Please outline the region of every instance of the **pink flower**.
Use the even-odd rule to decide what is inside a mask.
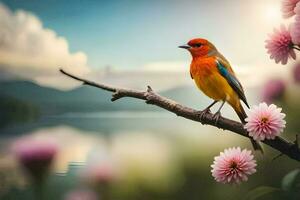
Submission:
[[[295,9],[297,12],[294,23],[291,26],[291,32],[292,42],[297,45],[300,45],[300,3],[298,3],[297,6],[297,8]]]
[[[52,162],[54,158],[57,153],[57,147],[58,146],[53,143],[48,142],[39,140],[27,139],[22,139],[24,140],[17,141],[13,146],[13,150],[18,160],[23,167],[32,177],[35,181],[39,181],[43,180],[48,173],[50,169]]]
[[[68,193],[67,194],[64,199],[67,200],[96,200],[98,199],[96,193],[93,192],[89,190],[85,189],[81,189],[79,190],[75,190]]]
[[[251,151],[245,149],[241,151],[240,147],[236,147],[238,148],[233,148],[225,149],[224,152],[221,152],[220,155],[215,157],[214,160],[213,164],[211,165],[212,169],[211,171],[213,176],[217,182],[226,183],[240,183],[243,181],[247,181],[248,179],[248,175],[250,175],[256,172],[256,162],[253,158]]]
[[[98,164],[93,164],[93,166],[88,166],[86,170],[83,174],[83,178],[93,185],[99,186],[100,185],[108,184],[114,180],[115,176],[114,170],[112,164],[110,163],[102,163]]]
[[[92,166],[88,166],[85,170],[83,174],[83,181],[91,187],[98,195],[104,199],[111,199],[110,195],[111,193],[111,186],[116,176],[112,163],[106,161],[95,164],[93,162]]]
[[[284,18],[288,18],[293,16],[294,14],[295,16],[295,8],[297,4],[300,0],[283,0],[282,3],[281,12],[282,10],[283,16]]]
[[[294,12],[297,14],[295,15],[299,15],[300,13],[300,3],[297,3],[295,7]],[[297,1],[300,2],[300,0]]]
[[[277,63],[281,62],[283,64],[287,64],[288,59],[291,58],[296,59],[296,55],[294,50],[293,48],[293,44],[292,39],[290,33],[286,28],[284,25],[281,25],[280,29],[274,29],[274,34],[270,35],[270,39],[266,40],[266,44],[265,46],[268,51],[266,51],[270,54],[270,58],[275,60],[276,64]]]
[[[286,87],[285,83],[283,80],[279,79],[275,79],[273,80],[269,80],[264,86],[262,93],[262,99],[264,102],[271,103],[275,100],[278,100],[282,98],[284,94]]]
[[[294,80],[298,83],[300,83],[300,63],[298,63],[293,70],[293,72]]]
[[[280,112],[283,109],[277,107],[276,105],[272,104],[269,106],[265,103],[261,103],[257,106],[254,106],[251,110],[250,108],[250,113],[246,119],[244,120],[248,123],[245,124],[245,129],[249,132],[249,136],[253,137],[254,140],[261,141],[265,139],[273,139],[281,133],[282,133],[284,128],[285,128],[286,121],[284,120],[285,114]]]

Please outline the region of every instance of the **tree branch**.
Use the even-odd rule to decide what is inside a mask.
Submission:
[[[140,91],[129,89],[113,87],[112,86],[96,83],[73,75],[61,69],[60,68],[60,72],[69,77],[79,81],[83,82],[83,84],[88,85],[111,92],[113,92],[111,101],[115,101],[124,97],[130,97],[143,100],[146,102],[144,103],[155,105],[176,114],[178,116],[184,117],[184,118],[205,124],[211,125],[224,130],[228,130],[245,137],[249,137],[247,131],[243,128],[243,124],[226,118],[220,117],[219,121],[216,123],[211,113],[205,114],[203,118],[199,119],[199,111],[182,105],[174,101],[164,97],[154,92],[150,86],[148,86],[147,91]],[[300,161],[300,150],[298,147],[298,142],[289,142],[284,139],[280,137],[277,137],[273,140],[265,140],[262,142],[277,150],[291,158],[295,160]]]
[[[300,47],[294,46],[293,48],[299,51],[300,51]]]

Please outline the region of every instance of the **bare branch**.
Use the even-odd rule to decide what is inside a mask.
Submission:
[[[157,106],[176,114],[177,115],[185,118],[191,120],[216,127],[224,130],[228,130],[235,133],[245,137],[249,137],[247,131],[243,128],[243,124],[226,118],[220,117],[219,121],[216,123],[211,113],[206,113],[200,120],[199,115],[199,111],[182,105],[174,101],[160,95],[154,92],[149,85],[147,91],[141,91],[129,89],[115,87],[103,84],[99,84],[73,75],[64,71],[65,70],[60,69],[60,72],[67,76],[79,81],[83,82],[83,84],[88,85],[108,91],[112,92],[112,101],[120,99],[124,97],[130,97],[143,100],[148,104],[156,105]],[[295,160],[300,161],[300,150],[297,142],[291,143],[280,137],[277,137],[273,140],[266,140],[262,142],[279,151],[283,154]]]

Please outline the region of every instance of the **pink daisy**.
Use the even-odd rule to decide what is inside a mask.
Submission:
[[[246,119],[244,120],[248,123],[245,124],[245,129],[249,132],[249,136],[253,137],[254,140],[261,141],[265,139],[275,139],[276,136],[280,135],[285,127],[286,121],[284,120],[285,114],[280,112],[282,109],[277,107],[276,105],[272,104],[269,106],[265,103],[260,103],[258,106],[254,106],[251,110],[250,108],[250,113]]]
[[[263,90],[262,91],[262,99],[264,102],[271,103],[276,100],[280,100],[283,96],[286,88],[286,85],[284,81],[280,79],[272,79],[274,80],[269,80],[264,86]]]
[[[68,193],[67,194],[64,199],[67,200],[97,200],[98,198],[96,194],[96,193],[93,192],[89,190],[85,189],[78,189],[80,190],[75,190]]]
[[[251,152],[251,151],[245,149],[243,150],[239,147],[235,148],[233,148],[225,149],[224,152],[221,152],[220,155],[215,157],[214,160],[213,164],[211,165],[212,169],[211,171],[213,176],[217,182],[226,183],[231,183],[229,184],[236,183],[241,183],[242,181],[246,181],[248,180],[248,176],[256,172],[256,161],[253,159],[254,157]]]
[[[56,144],[45,141],[29,139],[23,139],[21,140],[16,142],[13,146],[13,150],[16,156],[16,157],[21,165],[35,181],[42,181],[45,177],[49,171],[53,160],[56,155],[58,150]]]
[[[96,186],[108,184],[112,182],[114,180],[115,176],[115,171],[113,165],[110,163],[101,163],[99,164],[93,164],[92,166],[88,166],[86,170],[86,171],[83,172],[83,179],[85,180],[92,185],[96,185]]]
[[[291,26],[291,32],[292,42],[297,45],[300,45],[300,3],[298,3],[296,9],[295,9],[297,12],[294,23]]]
[[[295,11],[294,10],[298,2],[300,2],[300,0],[283,0],[282,3],[281,10],[283,14],[283,17],[286,18],[293,17],[291,16],[295,15]]]
[[[288,59],[291,58],[296,59],[296,55],[294,50],[293,45],[292,39],[290,33],[286,28],[284,25],[281,25],[280,29],[274,29],[274,34],[270,35],[270,39],[266,40],[266,44],[265,46],[268,51],[266,51],[270,54],[270,58],[275,60],[276,64],[277,63],[281,62],[283,64],[287,64]]]

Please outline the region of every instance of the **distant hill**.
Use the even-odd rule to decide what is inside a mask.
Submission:
[[[47,115],[52,114],[56,114],[68,112],[91,112],[105,110],[105,111],[112,110],[159,110],[159,108],[147,105],[142,101],[135,99],[124,98],[115,102],[111,102],[111,93],[95,88],[88,86],[82,86],[73,90],[65,91],[40,86],[32,82],[26,81],[12,81],[8,82],[0,82],[0,95],[13,98],[21,101],[28,102],[38,107],[41,114]],[[181,103],[191,106],[200,105],[203,101],[196,88],[190,87],[179,87],[159,93],[162,95],[175,100]]]
[[[34,104],[30,103],[11,97],[0,95],[0,111],[1,109],[0,116],[0,128],[4,127],[5,125],[10,124],[22,122],[26,122],[35,120],[40,116],[39,114],[39,110]]]
[[[183,87],[179,87],[167,90],[160,93],[162,95],[184,105],[195,108],[196,109],[201,109],[208,105],[208,104],[212,102],[206,97],[194,86],[181,86]]]

